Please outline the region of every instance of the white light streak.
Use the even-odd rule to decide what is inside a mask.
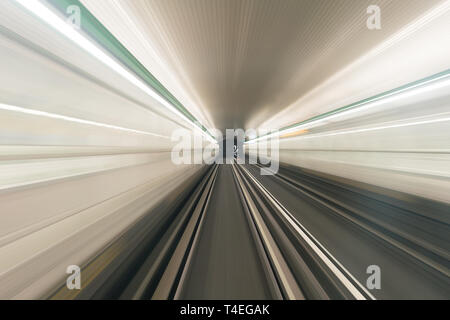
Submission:
[[[170,137],[154,133],[122,127],[103,123],[87,120],[66,116],[47,112],[15,106],[3,104],[0,104],[0,110],[16,112],[37,116],[61,120],[83,124],[117,130],[138,134],[149,135],[163,138],[170,139]]]
[[[75,43],[98,60],[127,80],[164,106],[169,110],[189,123],[194,125],[192,126],[200,131],[210,142],[216,142],[211,136],[199,128],[189,119],[172,105],[169,103],[157,93],[128,71],[122,66],[93,43],[83,36],[71,26],[67,23],[38,0],[14,0],[17,2],[29,11],[38,17],[56,30]]]
[[[389,93],[381,97],[378,97],[368,101],[363,102],[354,106],[350,109],[315,120],[284,130],[283,130],[264,136],[245,142],[246,144],[253,143],[263,140],[297,131],[303,129],[310,129],[316,126],[325,124],[331,120],[346,116],[350,114],[361,112],[400,100],[423,94],[446,87],[450,86],[450,75],[446,74],[436,78],[420,83],[415,84],[409,87],[398,90],[398,91]],[[404,124],[393,126],[380,127],[367,129],[360,129],[360,131],[347,131],[344,133],[349,133],[375,130],[386,129],[396,127],[420,124],[446,121],[447,117],[443,119],[433,120],[416,123]]]

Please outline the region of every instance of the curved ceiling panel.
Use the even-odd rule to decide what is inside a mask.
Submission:
[[[279,113],[353,61],[383,41],[427,10],[443,1],[437,0],[412,0],[407,2],[383,0],[286,0],[282,1],[264,0],[163,0],[119,0],[109,1],[81,0],[84,4],[136,57],[157,78],[199,119],[210,126],[220,128],[257,127],[265,120]],[[371,31],[366,27],[367,7],[372,4],[380,5],[382,16],[382,30]]]

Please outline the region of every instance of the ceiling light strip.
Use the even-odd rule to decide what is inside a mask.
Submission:
[[[266,134],[247,141],[244,143],[252,143],[275,136],[286,134],[294,130],[298,130],[307,126],[320,123],[324,121],[329,120],[337,116],[348,114],[350,111],[355,112],[369,105],[382,100],[395,97],[401,97],[402,94],[409,93],[414,93],[415,90],[426,88],[437,84],[439,87],[440,81],[446,81],[442,84],[447,85],[448,80],[450,80],[450,68],[444,71],[425,78],[404,85],[368,98],[356,102],[336,109],[310,118],[295,124],[284,127],[273,133],[268,133]]]
[[[46,2],[51,4],[55,8],[64,16],[66,15],[66,10],[70,5],[74,5],[80,8],[82,19],[81,29],[90,37],[88,38],[66,24],[63,18],[51,10],[39,0],[15,0],[17,2],[51,26],[74,42],[102,62],[158,101],[174,113],[185,119],[195,127],[193,128],[199,128],[210,141],[213,137],[207,129],[155,78],[121,43],[77,0],[47,0]],[[92,40],[113,55],[120,63],[117,62],[104,52],[95,46]]]

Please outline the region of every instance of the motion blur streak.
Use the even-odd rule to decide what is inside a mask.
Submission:
[[[2,0],[0,10],[0,299],[450,299],[450,49],[450,0],[338,0],[233,0]],[[175,164],[172,158],[180,143],[172,136],[180,131],[201,137],[199,144],[184,147],[183,154],[205,157],[204,150],[216,146],[233,164]],[[271,133],[248,136],[242,145],[234,140],[236,154],[227,154],[214,129],[224,132],[228,129],[253,129]],[[366,25],[368,5],[378,5],[381,11],[381,28],[373,31]],[[74,265],[81,267],[81,290],[66,287],[67,268]],[[69,5],[80,9],[80,29],[70,23]],[[279,150],[272,150],[263,157],[260,151],[272,139],[278,139]],[[266,164],[273,151],[279,155],[279,171]],[[258,164],[249,164],[248,157],[259,156]]]
[[[182,118],[184,116],[165,100],[130,73],[119,64],[88,40],[77,32],[70,24],[66,23],[63,18],[59,17],[44,5],[37,1],[15,0],[26,8],[32,13],[35,14],[55,29],[63,34],[100,61],[132,83],[173,112]]]

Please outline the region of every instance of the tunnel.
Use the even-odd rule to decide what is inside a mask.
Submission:
[[[247,300],[450,300],[450,0],[1,0],[0,13],[0,300]],[[263,314],[266,307],[253,305],[234,308],[216,307],[214,313]],[[200,304],[175,311],[183,314],[207,316],[208,309]]]

